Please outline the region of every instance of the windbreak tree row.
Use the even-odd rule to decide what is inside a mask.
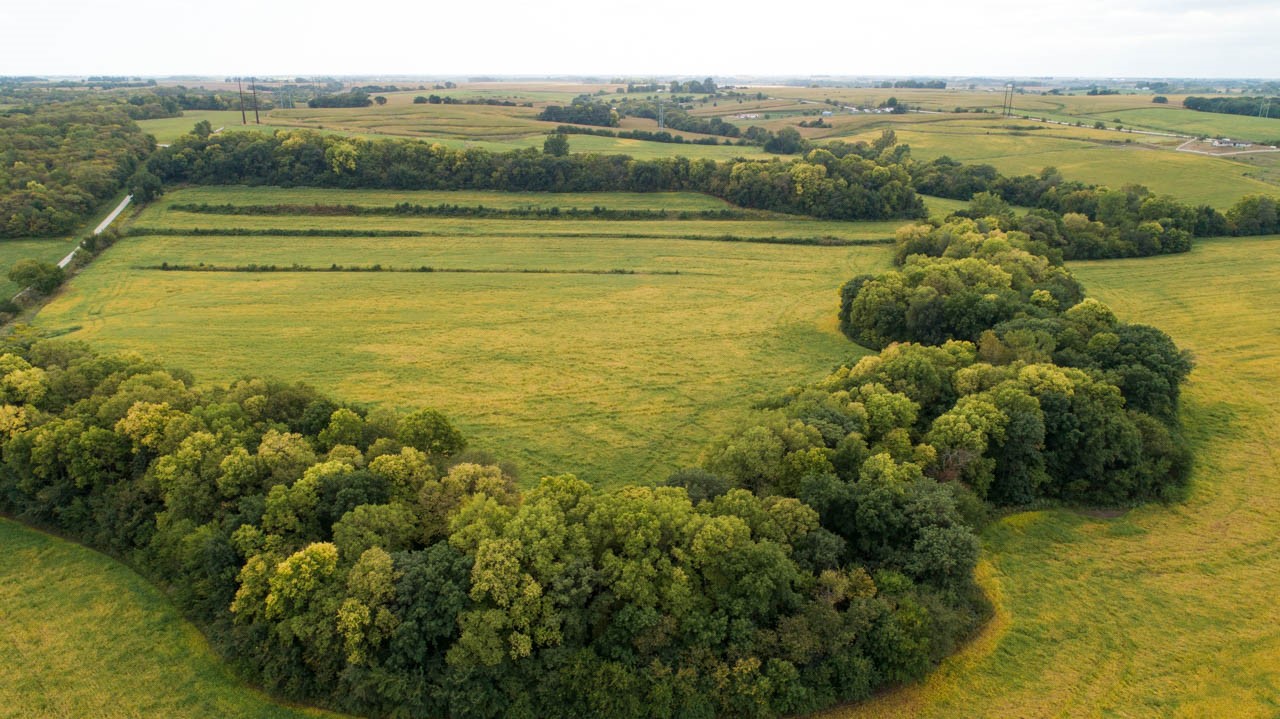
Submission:
[[[190,135],[155,153],[147,163],[148,172],[166,183],[229,184],[428,190],[491,190],[527,192],[696,191],[719,197],[742,207],[833,219],[871,219],[916,218],[924,216],[924,203],[911,187],[910,177],[903,165],[878,163],[853,153],[838,157],[830,152],[788,162],[690,160],[684,157],[638,160],[618,155],[579,154],[556,156],[533,149],[496,153],[480,149],[454,149],[415,140],[368,140],[292,130],[271,135],[229,132],[203,138]]]

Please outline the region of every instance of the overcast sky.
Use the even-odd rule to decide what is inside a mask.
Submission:
[[[301,2],[294,0],[229,0],[199,4],[154,0],[0,0],[0,74],[223,75],[401,74],[786,75],[950,75],[1140,77],[1275,77],[1280,74],[1280,0],[991,0],[985,3],[943,0],[751,2],[530,0]]]

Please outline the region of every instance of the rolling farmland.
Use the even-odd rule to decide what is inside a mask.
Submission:
[[[126,238],[89,268],[36,318],[38,327],[107,348],[147,351],[177,365],[194,367],[204,381],[223,381],[253,372],[303,380],[348,401],[446,409],[477,444],[523,466],[526,483],[545,473],[572,471],[599,485],[658,482],[679,465],[691,463],[708,440],[757,401],[863,351],[835,331],[836,288],[848,277],[888,265],[889,251],[882,246],[819,247],[714,241],[724,233],[753,237],[833,235],[852,240],[883,240],[897,224],[767,220],[690,221],[492,220],[416,218],[220,216],[166,210],[175,201],[310,202],[341,195],[347,202],[439,201],[442,193],[356,193],[206,188],[174,193],[141,214],[134,226],[294,227],[368,226],[429,232],[435,236],[386,238],[151,236]],[[488,271],[472,272],[166,272],[145,267],[209,265],[351,265]],[[605,195],[586,206],[633,207],[667,198]],[[709,208],[723,204],[695,194],[672,197],[670,207]],[[475,202],[490,195],[461,192],[457,202]],[[554,196],[540,201],[575,205],[579,198]],[[676,239],[684,235],[706,236],[711,242]]]

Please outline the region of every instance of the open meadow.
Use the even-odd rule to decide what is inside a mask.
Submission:
[[[92,716],[107,719],[163,716],[172,718],[241,717],[248,719],[294,719],[339,716],[328,712],[284,706],[247,687],[156,587],[119,562],[80,545],[0,517],[0,603],[0,653],[6,668],[0,679],[0,717],[34,719]]]
[[[1273,388],[1280,365],[1280,237],[1201,240],[1190,254],[1155,258],[1073,263],[1072,269],[1093,295],[1110,304],[1123,319],[1153,323],[1194,353],[1197,365],[1183,396],[1182,422],[1198,457],[1186,503],[1142,507],[1118,515],[1055,510],[1015,513],[987,529],[979,576],[998,607],[996,616],[974,641],[921,684],[891,691],[864,705],[825,712],[823,718],[980,716],[991,717],[1122,716],[1129,717],[1273,717],[1280,713],[1280,567],[1280,499],[1274,490],[1280,478],[1280,399]]]
[[[142,236],[126,238],[97,260],[37,316],[38,328],[106,348],[143,351],[214,382],[259,373],[308,382],[344,400],[403,408],[431,406],[447,412],[478,446],[521,465],[526,484],[546,473],[573,472],[599,486],[660,482],[675,468],[693,462],[704,445],[758,401],[864,351],[835,330],[836,289],[849,277],[888,266],[888,246],[801,246],[715,240],[727,233],[746,238],[837,236],[850,240],[885,240],[899,223],[847,223],[776,219],[611,221],[299,216],[224,216],[170,210],[174,202],[267,203],[334,201],[371,205],[405,201],[439,204],[443,193],[346,193],[311,190],[204,188],[175,192],[141,213],[134,227],[312,228],[366,227],[435,233],[425,237]],[[536,204],[639,209],[644,203],[695,210],[724,206],[701,195],[545,197]],[[182,266],[301,265],[316,269],[380,264],[386,269],[434,268],[434,272],[225,272],[148,270],[163,264]],[[458,193],[449,204],[494,204],[493,193]]]

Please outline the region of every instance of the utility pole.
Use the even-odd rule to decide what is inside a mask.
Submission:
[[[657,96],[658,111],[658,115],[659,129],[664,129],[664,115],[663,108],[662,99],[660,95]]]
[[[240,107],[242,115],[242,125],[247,125],[247,119],[245,111],[243,90],[241,78],[237,76],[237,81],[240,103]]]
[[[1003,107],[1004,117],[1010,117],[1012,113],[1012,105],[1014,90],[1014,85],[1011,83],[1007,83],[1004,92]]]
[[[255,113],[255,124],[260,126],[260,121],[258,109],[258,104],[256,94],[256,86],[255,82],[256,78],[250,77],[253,108]]]

